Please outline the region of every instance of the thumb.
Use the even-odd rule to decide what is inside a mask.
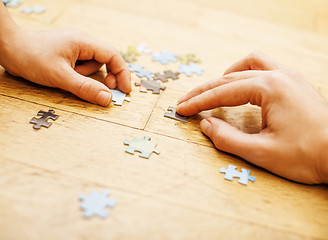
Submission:
[[[246,160],[251,162],[257,165],[263,160],[263,156],[265,153],[265,141],[264,137],[259,134],[248,134],[241,131],[235,127],[224,121],[217,118],[209,118],[202,120],[200,125],[203,132],[212,140],[214,144],[218,149],[241,157]]]
[[[107,106],[111,102],[112,96],[109,88],[100,82],[91,78],[82,75],[78,73],[73,69],[69,68],[65,74],[65,78],[62,84],[61,88],[71,92],[77,96],[89,102],[97,104],[103,106]]]

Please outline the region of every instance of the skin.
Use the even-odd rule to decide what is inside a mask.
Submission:
[[[87,101],[103,106],[107,106],[111,101],[110,88],[117,88],[126,93],[131,93],[131,76],[127,65],[124,61],[118,50],[103,42],[92,38],[81,32],[74,30],[68,30],[36,32],[26,30],[16,25],[11,18],[4,6],[0,2],[0,65],[4,67],[6,71],[15,76],[21,77],[41,85],[64,89]],[[107,73],[103,84],[87,76],[98,71],[106,63]]]
[[[302,183],[311,184],[328,183],[328,103],[304,78],[299,72],[282,65],[273,59],[256,51],[229,67],[222,77],[214,81],[208,82],[194,89],[178,101],[177,113],[189,116],[205,110],[226,106],[237,106],[249,103],[261,107],[262,117],[262,130],[256,134],[246,134],[235,127],[220,119],[211,117],[200,121],[201,129],[213,142],[218,149],[237,155],[250,162],[285,178]]]

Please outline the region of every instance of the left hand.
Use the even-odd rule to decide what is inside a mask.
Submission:
[[[39,84],[51,87],[57,87],[71,92],[84,100],[104,106],[107,106],[111,100],[110,88],[117,88],[126,93],[131,93],[131,76],[127,65],[118,51],[114,48],[98,40],[92,38],[78,31],[72,30],[33,32],[17,27],[12,35],[1,36],[3,44],[0,47],[0,64],[12,75],[19,76]],[[99,70],[105,63],[108,73],[104,80],[105,85],[87,76]],[[77,62],[82,62],[78,66]]]

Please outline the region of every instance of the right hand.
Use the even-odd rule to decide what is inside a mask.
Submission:
[[[237,155],[250,162],[281,176],[297,182],[312,184],[321,183],[328,183],[328,103],[304,78],[301,74],[280,64],[262,53],[253,53],[230,67],[220,79],[206,83],[196,88],[180,99],[177,109],[178,114],[187,116],[218,107],[229,106],[236,106],[249,103],[262,107],[262,130],[257,134],[246,134],[235,127],[218,118],[210,118],[202,120],[201,129],[213,142],[218,149]]]

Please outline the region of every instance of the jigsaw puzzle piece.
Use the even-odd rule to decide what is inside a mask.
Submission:
[[[179,61],[183,64],[187,64],[187,65],[191,63],[201,63],[201,61],[193,54],[187,54],[185,55],[181,56],[183,55],[178,56]]]
[[[192,76],[194,72],[195,73],[198,75],[201,75],[202,74],[204,70],[203,68],[199,66],[194,63],[190,63],[189,65],[181,64],[180,67],[180,71],[178,72],[186,74],[188,76]]]
[[[180,73],[178,72],[173,72],[170,70],[166,70],[168,71],[164,71],[164,76],[167,78],[169,78],[173,80],[179,79],[179,77]]]
[[[158,73],[154,73],[153,80],[160,80],[162,82],[168,82],[168,79],[167,79],[165,74],[161,75],[163,74]]]
[[[167,64],[171,61],[172,62],[177,62],[178,60],[177,56],[173,53],[171,53],[165,50],[164,50],[159,53],[153,53],[152,56],[153,56],[152,60],[154,61],[158,61],[162,63],[163,64]]]
[[[223,177],[227,180],[228,180],[232,181],[234,177],[239,177],[239,173],[240,174],[236,169],[236,166],[232,165],[228,165],[228,169],[222,168],[224,167],[220,168],[220,172],[223,173],[225,173],[225,177]]]
[[[140,43],[137,48],[138,52],[146,54],[152,54],[152,50],[147,46],[148,45],[144,43]]]
[[[167,111],[169,111],[164,113],[164,117],[170,118],[173,119],[180,121],[185,122],[185,123],[188,122],[188,117],[180,115],[176,112],[176,108],[170,106],[167,110]]]
[[[161,86],[159,82],[146,80],[141,80],[140,84],[139,82],[138,84],[136,81],[135,86],[140,86],[140,92],[147,92],[147,90],[151,90],[153,94],[159,94],[160,92],[160,90],[165,90],[166,88],[165,86]]]
[[[118,90],[110,89],[112,94],[112,101],[116,103],[113,104],[116,105],[121,106],[123,103],[123,101],[127,101],[130,102],[131,100],[131,98],[130,97],[126,97],[126,94]]]
[[[134,154],[134,152],[140,152],[140,155],[138,156],[145,158],[149,158],[151,154],[151,153],[156,152],[154,153],[158,154],[160,153],[158,149],[155,148],[157,144],[153,142],[149,141],[152,139],[149,137],[144,137],[144,139],[135,137],[133,140],[125,140],[124,143],[126,145],[130,145],[126,148],[126,152],[131,153],[129,154]]]
[[[105,189],[100,193],[92,191],[88,196],[82,195],[78,199],[82,201],[81,205],[81,209],[84,210],[84,216],[85,218],[89,218],[95,215],[102,218],[106,218],[109,214],[109,210],[106,209],[106,207],[114,208],[116,204],[115,200],[109,197],[109,191]]]
[[[143,65],[139,64],[130,63],[129,66],[130,73],[131,72],[137,72],[142,71],[143,67],[144,69]]]
[[[246,169],[241,169],[242,172],[241,172],[239,181],[238,182],[245,185],[248,185],[248,182],[249,180],[253,182],[255,181],[255,177],[254,176],[250,176],[250,170]]]
[[[42,126],[47,128],[51,126],[53,124],[50,122],[48,122],[48,119],[51,119],[55,121],[59,116],[54,114],[55,111],[54,110],[50,110],[47,112],[45,112],[41,110],[37,113],[37,116],[41,116],[41,118],[37,118],[33,117],[29,122],[34,124],[33,128],[36,129],[40,129]]]
[[[128,46],[128,48],[127,52],[132,55],[137,56],[141,55],[140,54],[138,50],[135,46]]]
[[[152,73],[152,71],[150,70],[146,70],[142,69],[138,71],[136,75],[141,78],[144,77],[145,77],[149,80],[153,80]]]
[[[250,170],[244,169],[240,170],[242,171],[240,172],[236,170],[236,166],[232,165],[228,165],[228,169],[223,168],[220,168],[220,172],[223,173],[225,173],[225,179],[228,180],[232,181],[234,177],[239,178],[238,182],[241,184],[246,185],[248,185],[248,182],[249,180],[253,182],[255,181],[255,177],[254,176],[250,176]]]
[[[129,53],[120,52],[120,53],[122,56],[125,62],[132,63],[136,62],[137,60],[134,55],[133,55]]]

